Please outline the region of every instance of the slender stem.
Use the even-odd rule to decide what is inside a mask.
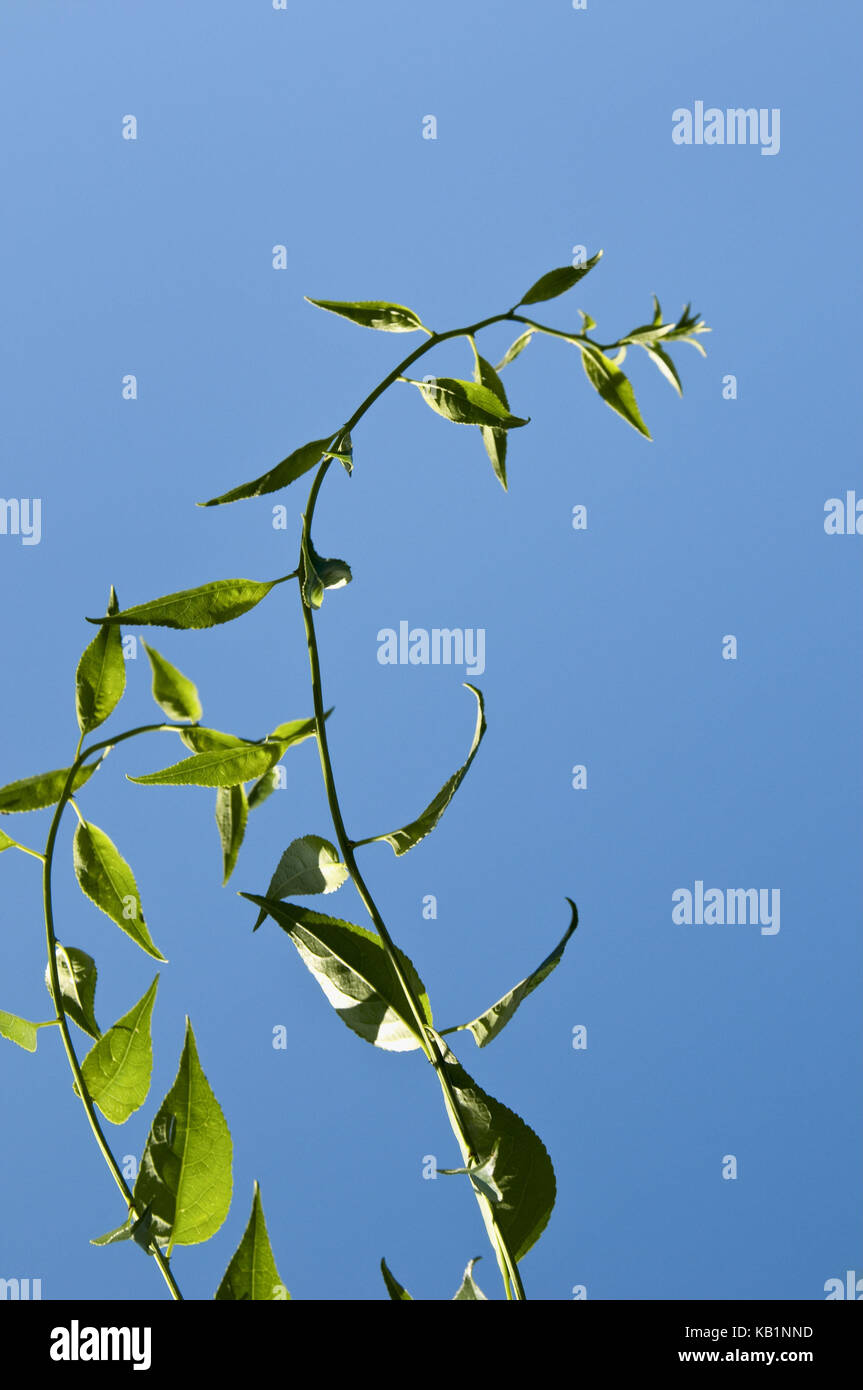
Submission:
[[[16,848],[22,852],[44,862],[44,854],[26,846],[11,838],[7,837],[11,842],[11,847]]]
[[[310,665],[318,749],[329,808],[343,860],[380,938],[395,975],[407,1000],[424,1053],[436,1072],[450,1122],[468,1166],[481,1159],[473,1147],[437,1036],[428,1024],[415,991],[400,962],[397,950],[356,861],[353,842],[347,833],[336,788],[325,723],[323,689],[313,613],[305,592],[305,555],[310,544],[312,520],[322,484],[332,460],[327,457],[319,466],[310,491],[304,516],[300,563],[300,594]],[[408,367],[441,341],[458,336],[467,336],[475,351],[474,335],[480,328],[514,317],[509,313],[493,316],[470,327],[433,335],[401,363],[372,391],[343,428],[343,432],[351,431],[373,403]],[[525,1300],[525,1294],[517,1264],[498,1222],[493,1206],[484,1195],[473,1189],[492,1238],[508,1299]]]
[[[43,900],[49,975],[56,1016],[68,1062],[92,1132],[105,1161],[126,1203],[129,1214],[140,1218],[134,1199],[104,1134],[82,1072],[71,1036],[61,990],[57,960],[51,877],[55,845],[63,812],[70,799],[76,773],[90,754],[99,749],[109,747],[141,732],[179,726],[163,724],[144,726],[93,745],[82,752],[83,733],[79,739],[74,761],[70,768],[50,825],[44,858],[43,877]],[[154,1242],[153,1251],[156,1262],[174,1300],[182,1301],[183,1297],[164,1255]]]

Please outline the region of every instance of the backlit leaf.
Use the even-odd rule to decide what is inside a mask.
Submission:
[[[232,1188],[232,1141],[225,1118],[202,1069],[191,1024],[187,1018],[185,1040],[177,1075],[152,1123],[132,1196],[138,1209],[151,1208],[153,1237],[161,1244],[167,1242],[168,1256],[173,1245],[191,1245],[207,1240],[221,1227],[229,1211]]]
[[[152,693],[155,701],[169,718],[175,720],[199,720],[202,714],[202,708],[196,686],[154,648],[142,641],[150,662],[153,676]]]
[[[235,748],[248,746],[247,741],[235,736],[215,730],[198,726],[191,726],[177,730],[182,742],[194,752],[207,752],[219,749]]]
[[[488,1301],[486,1297],[473,1278],[473,1268],[480,1257],[475,1257],[468,1264],[465,1270],[461,1286],[455,1295],[453,1301]]]
[[[198,505],[209,507],[268,494],[286,487],[313,468],[322,458],[332,436],[312,441],[295,450],[283,460],[258,478],[238,486],[223,494]]]
[[[586,375],[602,399],[617,413],[647,439],[652,438],[641,416],[631,384],[620,368],[597,348],[585,343],[581,347],[581,357]]]
[[[469,1029],[479,1047],[483,1047],[500,1033],[513,1016],[521,1004],[552,972],[560,962],[567,944],[578,924],[577,906],[568,898],[571,909],[571,921],[562,939],[555,948],[534,971],[477,1018],[456,1028],[443,1030],[447,1033],[464,1029]]]
[[[483,442],[495,473],[503,488],[507,490],[506,468],[507,434],[506,429],[481,426]],[[476,357],[475,376],[479,382],[493,392],[504,408],[508,410],[508,401],[504,387],[495,369],[487,360],[477,353]]]
[[[534,329],[529,329],[520,335],[507,350],[503,357],[496,367],[496,371],[499,372],[516,358],[530,342],[534,334]]]
[[[25,1050],[35,1053],[37,1046],[38,1028],[51,1025],[48,1023],[33,1023],[0,1009],[0,1036],[12,1041]]]
[[[233,871],[244,836],[248,814],[248,802],[242,783],[237,785],[220,787],[217,792],[215,813],[223,854],[223,884],[227,883]]]
[[[89,1094],[110,1122],[122,1125],[145,1101],[149,1090],[152,1068],[151,1020],[159,979],[157,974],[144,996],[99,1039],[83,1060],[81,1069]]]
[[[494,1180],[502,1195],[501,1202],[483,1204],[483,1213],[490,1239],[494,1243],[491,1213],[505,1235],[514,1258],[519,1261],[538,1239],[547,1224],[555,1201],[556,1183],[550,1158],[540,1139],[521,1118],[481,1089],[440,1039],[446,1069],[458,1103],[463,1126],[476,1159],[482,1163],[497,1149],[497,1159],[494,1165]],[[463,1149],[466,1164],[470,1156]]]
[[[381,1259],[381,1271],[390,1299],[394,1301],[413,1301],[412,1296],[399,1282],[392,1274],[387,1265],[385,1259]]]
[[[330,842],[316,835],[308,835],[293,841],[283,853],[267,890],[266,897],[274,900],[314,894],[328,894],[338,889],[349,876],[347,868],[340,862],[338,850]],[[253,930],[257,930],[266,917],[266,911],[261,909]]]
[[[444,377],[438,377],[425,381],[404,378],[419,389],[425,401],[434,411],[450,421],[461,424],[495,427],[504,430],[524,426],[529,420],[512,415],[493,391],[480,383]]]
[[[670,355],[666,353],[658,343],[648,344],[643,342],[642,346],[647,354],[676,391],[682,396],[682,384],[675,364]]]
[[[424,328],[419,318],[411,309],[397,304],[377,301],[344,302],[313,299],[305,295],[307,302],[344,317],[361,326],[391,332],[409,332]]]
[[[270,1243],[260,1196],[259,1184],[255,1182],[251,1215],[240,1243],[230,1262],[214,1297],[222,1301],[285,1301],[291,1298],[282,1281],[276,1266]]]
[[[88,1035],[97,1040],[102,1036],[94,1014],[94,1000],[98,973],[94,959],[82,950],[72,947],[65,947],[56,941],[55,950],[59,982],[64,1012]],[[50,969],[46,968],[45,980],[49,993],[53,996]]]
[[[582,279],[598,262],[604,254],[601,250],[582,265],[560,267],[545,274],[532,286],[518,303],[527,305],[555,298],[567,291]]]
[[[194,588],[173,593],[122,611],[105,619],[86,619],[93,623],[106,622],[141,626],[152,625],[178,629],[204,629],[236,619],[256,606],[275,585],[286,581],[285,577],[262,583],[245,579],[229,579],[219,580]]]
[[[292,939],[304,963],[314,976],[328,1000],[347,1026],[367,1041],[386,1050],[400,1051],[413,1050],[421,1045],[407,997],[379,938],[359,926],[265,897],[245,893],[241,895],[265,910]],[[430,1006],[424,986],[409,958],[399,951],[398,957],[402,970],[418,998],[424,1019],[432,1023]]]
[[[103,624],[81,657],[76,672],[76,706],[78,722],[82,733],[89,733],[105,721],[119,702],[125,689],[126,673],[122,647],[122,636],[119,626]],[[112,585],[109,596],[108,615],[120,612],[116,593]]]
[[[440,820],[466,775],[477,752],[487,727],[484,712],[484,702],[480,691],[469,683],[464,683],[477,699],[477,719],[473,740],[467,759],[459,770],[450,777],[432,801],[417,819],[398,830],[357,841],[357,846],[386,840],[398,855],[406,853],[432,831]]]
[[[152,957],[162,962],[166,959],[154,945],[145,922],[138,889],[131,869],[105,832],[92,823],[78,824],[75,833],[73,851],[75,873],[82,891],[143,950]]]
[[[0,788],[0,814],[18,813],[47,807],[59,801],[69,773],[69,767],[22,779]],[[70,789],[75,792],[90,779],[98,764],[84,764],[77,770]]]
[[[137,777],[127,777],[132,782],[144,785],[155,785],[217,787],[232,786],[260,777],[278,762],[284,751],[282,743],[268,741],[262,744],[242,744],[238,746],[218,747],[196,754],[160,771]]]

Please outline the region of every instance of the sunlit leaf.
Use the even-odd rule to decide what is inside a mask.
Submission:
[[[50,806],[60,800],[70,769],[64,768],[22,779],[0,788],[0,814],[25,812]],[[84,764],[77,770],[70,790],[76,791],[88,781],[99,764]]]
[[[361,326],[392,332],[411,332],[423,328],[421,320],[411,309],[392,303],[376,301],[344,302],[313,299],[305,295],[306,300],[313,305],[344,317]]]
[[[177,1075],[152,1123],[133,1193],[138,1210],[151,1209],[153,1235],[160,1244],[167,1242],[168,1255],[174,1245],[191,1245],[207,1240],[221,1227],[229,1211],[232,1188],[232,1141],[225,1118],[202,1069],[191,1024],[187,1018],[185,1040]]]
[[[569,265],[555,269],[539,278],[518,303],[527,305],[555,298],[567,291],[582,279],[598,262],[604,254],[601,250],[586,262],[578,266]]]
[[[314,976],[328,1000],[347,1026],[367,1041],[386,1050],[403,1051],[415,1049],[421,1045],[408,999],[380,940],[370,932],[354,924],[260,896],[244,893],[243,897],[263,908],[292,939],[304,963]],[[424,1019],[432,1023],[430,1006],[424,986],[409,958],[399,951],[397,956],[405,976],[418,998]]]
[[[434,411],[450,421],[461,424],[495,427],[504,430],[524,426],[529,420],[512,415],[493,391],[480,383],[444,377],[438,377],[425,381],[404,378],[419,389],[425,401]]]
[[[244,836],[248,814],[248,802],[243,784],[218,787],[215,813],[223,854],[223,884],[227,883],[233,871]]]
[[[30,1052],[36,1052],[38,1029],[50,1025],[50,1023],[34,1023],[0,1009],[0,1035],[16,1044],[20,1047]]]
[[[199,720],[202,714],[202,707],[196,686],[154,648],[142,641],[151,665],[153,678],[152,693],[155,701],[169,718],[175,720]]]
[[[499,372],[516,358],[530,342],[534,334],[534,329],[528,329],[517,338],[507,350],[503,357],[496,367],[496,371]]]
[[[390,1299],[394,1301],[413,1301],[412,1296],[399,1282],[393,1275],[386,1264],[386,1260],[382,1258],[381,1263],[381,1271]]]
[[[285,582],[286,576],[273,581],[261,582],[244,579],[229,579],[219,580],[194,588],[177,592],[130,608],[104,619],[86,619],[94,623],[106,622],[141,626],[152,625],[178,629],[204,629],[236,619],[256,606],[276,584]]]
[[[125,662],[122,647],[122,635],[119,626],[103,624],[80,658],[76,673],[76,706],[78,722],[82,733],[88,733],[103,723],[110,715],[123,695],[126,678]],[[120,612],[116,593],[112,585],[109,596],[108,615]]]
[[[446,1175],[469,1175],[473,1189],[484,1196],[495,1206],[503,1200],[503,1194],[495,1179],[495,1171],[499,1155],[499,1148],[497,1144],[491,1154],[481,1162],[461,1168],[438,1168],[437,1172]]]
[[[631,384],[620,368],[598,349],[585,343],[581,347],[581,357],[586,375],[602,399],[617,413],[647,439],[652,438],[641,416]]]
[[[74,839],[73,854],[76,877],[83,892],[142,949],[153,958],[162,961],[166,959],[152,941],[144,918],[139,892],[131,869],[105,832],[91,822],[77,825]]]
[[[406,853],[432,831],[440,820],[466,775],[477,752],[487,727],[484,712],[484,702],[481,692],[474,686],[465,682],[465,686],[473,693],[477,701],[477,717],[474,735],[468,756],[461,768],[450,777],[432,801],[417,819],[398,830],[357,841],[357,846],[386,840],[398,855]]]
[[[269,736],[271,740],[278,740],[287,749],[316,735],[316,720],[311,718],[286,722],[275,729]],[[279,783],[279,774],[275,765],[271,770],[263,774],[250,789],[248,797],[248,805],[250,810],[260,805],[268,798]],[[332,712],[332,707],[324,715],[325,722]]]
[[[198,726],[191,726],[177,730],[181,740],[186,746],[195,752],[207,752],[215,750],[249,746],[247,741],[238,737],[220,731]]]
[[[63,1010],[83,1031],[96,1040],[100,1038],[101,1032],[95,1019],[94,1008],[95,992],[98,972],[93,958],[82,950],[72,947],[65,947],[56,941],[55,948],[57,967]],[[46,968],[45,980],[49,993],[53,996],[50,968]]]
[[[453,1301],[488,1301],[486,1296],[481,1290],[474,1279],[472,1271],[475,1265],[481,1257],[475,1257],[468,1264],[465,1270],[461,1286],[455,1295]]]
[[[149,1091],[152,1068],[151,1020],[159,979],[158,974],[142,998],[99,1039],[83,1060],[81,1069],[89,1094],[110,1122],[123,1125],[143,1104]]]
[[[495,473],[503,488],[507,491],[506,464],[507,442],[507,433],[506,429],[482,426],[481,431],[483,442]],[[508,410],[508,401],[504,387],[494,367],[484,358],[476,352],[475,378],[484,386],[493,392],[504,408]]]
[[[330,842],[316,835],[307,835],[293,841],[281,856],[266,893],[266,898],[276,900],[288,897],[330,893],[337,890],[349,876],[347,868],[340,862],[338,850]],[[262,908],[254,927],[255,931],[265,919],[266,911]]]
[[[470,1022],[442,1031],[449,1033],[463,1029],[469,1029],[479,1047],[484,1047],[503,1030],[524,1000],[548,977],[560,962],[567,944],[578,924],[577,908],[571,899],[567,899],[571,908],[571,921],[563,937],[555,948],[534,971],[477,1018]]]
[[[295,450],[283,460],[258,478],[238,486],[223,494],[198,505],[206,507],[220,505],[271,493],[286,487],[312,469],[323,456],[332,436],[312,441]]]
[[[649,357],[659,369],[662,374],[669,382],[679,395],[683,394],[681,381],[674,362],[670,356],[662,349],[658,343],[648,344],[643,342],[642,346]]]
[[[482,1163],[497,1150],[497,1158],[494,1167],[494,1180],[502,1195],[498,1204],[483,1204],[483,1214],[492,1244],[494,1239],[491,1213],[503,1232],[514,1258],[519,1261],[538,1239],[548,1222],[555,1201],[556,1183],[550,1158],[540,1139],[518,1115],[482,1090],[467,1073],[443,1041],[438,1038],[448,1076],[455,1093],[463,1127],[476,1160]],[[463,1149],[463,1158],[467,1164],[469,1156]]]
[[[144,785],[155,785],[216,787],[233,786],[262,776],[282,757],[284,749],[281,743],[268,741],[261,744],[241,744],[237,746],[220,746],[194,755],[159,771],[137,777],[127,777],[132,782]]]
[[[287,1301],[290,1296],[279,1275],[271,1247],[261,1201],[259,1185],[255,1182],[251,1214],[241,1242],[233,1256],[214,1296],[217,1301]]]

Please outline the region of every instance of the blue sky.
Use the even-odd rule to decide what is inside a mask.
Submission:
[[[510,438],[509,495],[496,482],[476,431],[441,421],[405,386],[395,385],[355,431],[355,474],[332,470],[316,513],[317,549],[349,560],[355,582],[327,598],[318,623],[334,765],[349,830],[357,839],[411,820],[467,752],[474,710],[455,667],[379,665],[377,631],[399,625],[485,629],[488,737],[438,831],[403,859],[372,845],[361,860],[394,936],[422,972],[442,1026],[477,1014],[537,964],[564,932],[571,895],[582,919],[562,965],[487,1051],[459,1042],[464,1066],[541,1134],[554,1159],[560,1196],[547,1233],[522,1266],[528,1296],[558,1301],[583,1284],[589,1299],[820,1299],[826,1281],[860,1264],[860,537],[824,534],[824,502],[863,486],[858,456],[860,13],[850,4],[568,2],[300,3],[75,4],[8,0],[1,16],[4,227],[2,497],[42,499],[40,544],[0,534],[4,676],[0,698],[0,782],[69,763],[75,744],[74,668],[112,582],[124,606],[221,576],[270,578],[294,568],[304,482],[282,495],[202,511],[193,504],[255,475],[340,423],[418,339],[369,332],[310,307],[302,296],[399,301],[440,331],[501,311],[581,244],[606,256],[584,282],[536,316],[568,331],[589,311],[604,342],[649,319],[653,292],[670,318],[689,300],[711,325],[706,360],[681,345],[682,402],[635,348],[625,364],[654,441],[643,440],[594,396],[571,346],[540,337],[505,371],[511,409],[532,421]],[[174,1269],[188,1297],[210,1298],[244,1227],[257,1177],[279,1269],[296,1299],[380,1299],[380,1255],[418,1298],[451,1298],[467,1260],[486,1249],[480,1219],[461,1179],[422,1180],[423,1156],[459,1161],[431,1075],[418,1057],[381,1054],[344,1029],[276,926],[257,932],[233,889],[261,892],[289,840],[331,831],[312,742],[288,754],[288,785],[255,814],[232,884],[222,888],[211,792],[129,785],[176,754],[156,735],[116,750],[80,801],[133,863],[154,937],[168,956],[156,1007],[154,1084],[147,1105],[112,1139],[118,1155],[141,1153],[150,1118],[175,1075],[186,1012],[235,1141],[235,1205],[212,1242],[177,1253]],[[124,1214],[74,1098],[58,1039],[43,1032],[36,1057],[1,1044],[0,1277],[41,1277],[44,1298],[165,1297],[159,1274],[136,1248],[87,1245]],[[287,585],[241,621],[204,633],[151,632],[155,645],[199,685],[207,724],[256,737],[312,710],[297,594]],[[97,1014],[104,1028],[145,991],[150,962],[79,894],[71,869],[71,815],[57,852],[58,935],[98,958]],[[11,851],[1,858],[0,1009],[47,1017],[37,863]],[[695,105],[781,110],[781,149],[674,144],[671,113]],[[672,923],[672,892],[704,886],[780,889],[781,929]],[[154,718],[143,651],[109,733]],[[429,373],[469,376],[469,347],[453,341],[426,358]],[[44,811],[3,825],[37,847],[48,830]],[[361,923],[362,905],[348,887],[325,907]],[[496,361],[515,333],[497,326],[480,341]],[[488,1255],[476,1273],[489,1296],[501,1296]],[[121,399],[125,374],[138,378],[138,400]],[[276,502],[287,504],[288,530],[271,525]],[[423,895],[437,896],[437,920],[422,919]],[[587,766],[587,789],[571,788],[573,765]],[[587,531],[570,525],[576,504],[588,507]],[[272,1049],[274,1026],[288,1028],[288,1050]],[[587,1026],[587,1050],[572,1050],[574,1026]]]

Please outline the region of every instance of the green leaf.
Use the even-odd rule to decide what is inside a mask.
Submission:
[[[136,1223],[131,1215],[124,1224],[97,1238],[91,1238],[89,1243],[101,1247],[127,1240],[132,1239]]]
[[[499,1155],[499,1147],[496,1145],[492,1153],[482,1162],[465,1167],[450,1169],[440,1167],[437,1171],[446,1175],[466,1175],[470,1177],[472,1185],[476,1191],[484,1196],[495,1206],[503,1200],[503,1194],[495,1179],[495,1171]]]
[[[313,894],[328,894],[338,889],[349,876],[347,868],[340,862],[338,850],[330,842],[316,835],[307,835],[292,842],[282,855],[268,887],[266,897],[275,900]],[[257,930],[266,917],[266,911],[261,909],[253,930]]]
[[[445,1029],[445,1033],[469,1029],[479,1047],[484,1047],[502,1031],[523,1002],[552,972],[560,962],[567,944],[578,924],[577,906],[568,898],[571,909],[571,921],[564,935],[556,947],[529,976],[524,979],[481,1015],[472,1021],[452,1029]]]
[[[421,1045],[407,997],[379,938],[359,926],[288,904],[244,892],[243,897],[263,908],[292,939],[304,963],[314,976],[330,1003],[345,1023],[362,1038],[385,1050],[400,1051],[413,1050]],[[400,951],[396,951],[401,968],[419,1000],[423,1016],[430,1025],[432,1016],[425,988],[410,960]]]
[[[103,624],[81,657],[76,672],[76,706],[78,722],[82,733],[89,733],[105,721],[119,702],[125,689],[126,673],[122,647],[122,636],[119,626]],[[113,586],[111,586],[107,614],[119,612],[119,603]]]
[[[392,1274],[387,1265],[385,1259],[381,1259],[381,1271],[390,1299],[394,1301],[414,1301],[410,1294],[399,1282]]]
[[[216,750],[249,746],[247,741],[232,735],[215,730],[198,726],[175,730],[184,744],[195,752],[207,752]]]
[[[594,346],[580,343],[582,361],[587,377],[603,400],[617,413],[649,440],[650,434],[641,416],[631,384],[619,367]]]
[[[272,740],[277,740],[283,744],[286,750],[291,747],[302,742],[316,734],[316,720],[311,718],[291,721],[278,726],[268,737]],[[260,805],[267,799],[278,784],[278,774],[275,766],[254,783],[248,795],[249,810]],[[332,707],[324,715],[325,722],[332,712]]]
[[[215,1300],[230,1301],[289,1301],[290,1296],[282,1281],[276,1266],[270,1243],[260,1196],[259,1186],[256,1180],[250,1218],[240,1243],[228,1266],[215,1295]]]
[[[94,1013],[94,1000],[98,973],[94,959],[81,949],[70,947],[66,948],[56,941],[55,948],[58,975],[63,1008],[67,1016],[92,1038],[98,1040],[101,1035]],[[53,996],[50,969],[46,968],[45,980],[49,993]]]
[[[351,435],[349,431],[336,438],[332,450],[324,450],[324,458],[331,458],[340,462],[350,477],[353,471],[353,449]]]
[[[138,777],[126,777],[132,782],[145,785],[186,785],[206,787],[228,787],[260,777],[278,762],[284,751],[282,743],[268,741],[261,744],[242,744],[238,746],[218,747],[199,753],[159,771]]]
[[[484,445],[496,475],[505,490],[507,490],[506,467],[507,433],[505,429],[482,426],[481,431]],[[494,393],[504,408],[508,411],[508,401],[504,387],[494,367],[484,358],[476,352],[475,379]]]
[[[77,826],[74,839],[73,854],[76,877],[83,892],[142,949],[153,958],[164,962],[165,958],[153,943],[144,919],[139,892],[131,869],[105,832],[94,824],[85,822]]]
[[[17,842],[0,829],[0,853],[10,848],[18,847]]]
[[[343,587],[351,581],[352,575],[349,565],[340,559],[327,559],[317,554],[311,542],[304,534],[302,542],[303,569],[304,573],[303,586],[303,593],[306,603],[316,609],[321,607],[325,589]]]
[[[227,883],[233,871],[244,836],[248,814],[248,802],[243,784],[229,786],[219,787],[217,792],[215,813],[223,854],[223,885]]]
[[[509,364],[521,353],[531,340],[534,334],[534,329],[528,329],[517,338],[507,350],[500,362],[497,364],[496,371],[500,372],[505,367]]]
[[[421,320],[411,309],[392,303],[377,301],[344,302],[313,299],[305,295],[307,301],[315,306],[344,317],[361,326],[391,332],[412,332],[423,328]]]
[[[167,1241],[167,1255],[174,1245],[190,1245],[206,1241],[221,1227],[229,1211],[232,1188],[232,1141],[225,1118],[201,1067],[191,1024],[187,1017],[185,1041],[177,1075],[152,1123],[133,1193],[137,1209],[151,1208],[153,1236],[161,1244]]]
[[[520,1260],[540,1237],[548,1222],[555,1201],[556,1183],[550,1158],[540,1139],[521,1118],[481,1089],[440,1039],[446,1071],[454,1091],[469,1144],[481,1163],[497,1150],[497,1160],[494,1166],[494,1180],[502,1195],[498,1204],[483,1203],[483,1214],[490,1240],[494,1246],[493,1225],[497,1221],[516,1261]],[[463,1156],[467,1164],[469,1156],[463,1149]]]
[[[524,426],[529,420],[512,415],[493,391],[479,383],[450,378],[438,377],[425,382],[406,378],[401,378],[417,387],[428,405],[447,420],[460,424],[485,426],[506,429]]]
[[[477,752],[487,727],[484,712],[484,703],[481,691],[465,681],[465,687],[473,693],[477,701],[477,720],[473,739],[467,759],[459,770],[450,777],[432,801],[417,819],[398,830],[357,841],[357,846],[385,840],[392,846],[396,855],[402,855],[411,849],[433,830],[440,820],[466,775]]]
[[[279,784],[279,776],[276,765],[262,775],[252,786],[248,794],[247,803],[249,811],[265,802]]]
[[[474,1280],[472,1272],[475,1264],[482,1257],[475,1257],[468,1264],[465,1270],[461,1286],[455,1295],[453,1301],[489,1301]]]
[[[158,973],[142,998],[99,1039],[83,1060],[81,1069],[89,1094],[108,1120],[117,1125],[125,1123],[133,1113],[143,1105],[149,1091],[153,1060],[151,1036],[151,1020],[159,979]]]
[[[567,291],[582,279],[598,262],[604,254],[601,250],[581,266],[564,266],[551,271],[541,277],[528,291],[519,302],[523,306],[555,298]]]
[[[651,344],[643,343],[641,345],[649,357],[659,369],[662,374],[669,382],[679,395],[683,394],[681,381],[674,362],[670,356],[656,343]]]
[[[173,593],[123,611],[104,619],[86,619],[90,622],[106,622],[130,625],[151,625],[179,629],[204,629],[236,619],[256,606],[276,584],[284,582],[287,576],[273,581],[261,582],[244,579],[232,579],[218,580],[195,588]]]
[[[30,1052],[35,1052],[37,1047],[37,1037],[38,1029],[42,1027],[51,1026],[52,1021],[44,1023],[33,1023],[0,1009],[0,1035],[16,1044],[20,1047]]]
[[[258,478],[238,486],[224,494],[197,505],[206,507],[214,506],[263,495],[285,488],[314,467],[324,455],[324,451],[333,437],[328,436],[303,445]]]
[[[154,648],[141,640],[151,664],[153,678],[152,693],[155,701],[170,719],[198,721],[202,714],[202,707],[196,686]]]
[[[0,814],[20,813],[43,808],[54,804],[60,800],[70,769],[62,768],[16,781],[0,788]],[[88,781],[97,767],[97,763],[82,765],[76,773],[71,786],[71,791],[76,791]]]

